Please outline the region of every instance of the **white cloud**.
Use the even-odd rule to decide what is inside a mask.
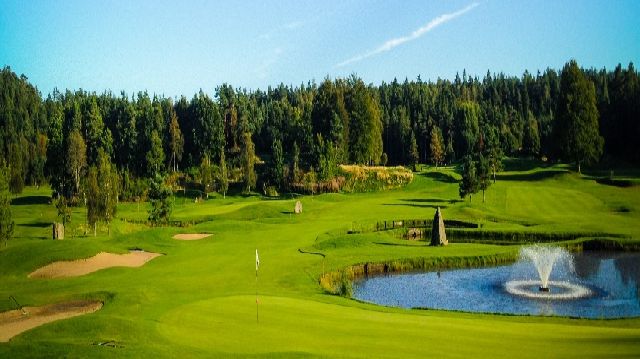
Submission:
[[[377,48],[373,50],[353,57],[337,64],[336,67],[342,67],[357,62],[384,52],[388,52],[394,48],[407,42],[415,40],[439,26],[464,14],[470,11],[480,4],[475,2],[462,9],[452,13],[443,14],[433,19],[423,26],[414,31],[410,34],[402,37],[392,39],[385,42]]]

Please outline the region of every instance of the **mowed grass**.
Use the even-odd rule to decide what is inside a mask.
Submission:
[[[640,355],[640,319],[610,320],[580,320],[565,318],[507,316],[402,309],[381,307],[323,293],[317,281],[322,273],[357,263],[390,261],[398,258],[487,256],[518,251],[518,247],[456,242],[445,248],[433,248],[399,239],[390,233],[347,234],[348,230],[368,228],[380,220],[432,218],[436,206],[440,206],[446,219],[473,220],[492,230],[555,232],[588,231],[623,234],[635,241],[640,239],[640,187],[618,187],[603,185],[558,166],[505,172],[487,192],[485,204],[480,193],[471,202],[458,199],[457,175],[452,168],[430,169],[417,175],[409,186],[394,191],[360,194],[331,194],[302,197],[303,214],[292,215],[295,199],[268,200],[257,197],[216,197],[200,203],[176,197],[174,219],[207,221],[186,228],[153,228],[116,219],[109,236],[104,228],[97,237],[83,235],[84,210],[75,209],[72,222],[76,234],[63,241],[48,240],[56,209],[46,201],[50,190],[29,188],[11,206],[17,223],[16,237],[0,250],[0,311],[13,309],[12,295],[23,305],[36,305],[82,298],[98,298],[106,305],[96,313],[47,324],[19,335],[7,343],[0,343],[0,357],[226,357],[562,357],[636,357]],[[48,280],[26,278],[31,271],[53,261],[88,257],[101,251],[123,252],[134,247],[165,254],[138,268],[110,268],[81,277]],[[146,204],[122,203],[119,208],[118,217],[138,220],[146,218]],[[211,237],[198,241],[178,241],[171,238],[175,233],[213,233]],[[261,264],[256,286],[255,249],[259,248]],[[116,347],[94,345],[106,341],[115,341]],[[256,289],[259,297],[259,313],[256,319]],[[299,250],[325,253],[325,258]]]

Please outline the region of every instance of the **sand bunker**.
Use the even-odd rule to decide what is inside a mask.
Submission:
[[[101,252],[94,256],[89,258],[71,261],[67,261],[55,262],[40,268],[30,274],[29,277],[34,278],[54,278],[79,276],[94,272],[103,269],[113,267],[140,267],[150,260],[162,254],[142,251],[132,251],[127,254],[117,254]]]
[[[102,302],[96,301],[73,301],[71,302],[61,303],[37,307],[25,307],[20,310],[14,310],[0,313],[0,342],[7,342],[13,337],[23,332],[47,323],[97,311],[103,306]]]
[[[201,239],[206,238],[212,235],[213,234],[202,233],[198,233],[196,234],[177,234],[173,236],[174,239],[181,240],[197,240]]]

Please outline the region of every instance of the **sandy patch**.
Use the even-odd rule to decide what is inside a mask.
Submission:
[[[52,263],[40,268],[29,274],[29,278],[54,278],[79,276],[94,272],[103,269],[113,267],[140,267],[150,260],[162,254],[142,251],[132,251],[127,254],[117,254],[101,252],[94,256],[89,258],[71,261],[62,261]]]
[[[203,233],[200,233],[196,234],[177,234],[173,236],[174,239],[181,240],[197,240],[205,238],[206,238],[213,235],[211,234]]]
[[[98,301],[74,301],[64,303],[52,304],[39,307],[24,307],[23,310],[14,310],[0,313],[0,342],[7,342],[13,337],[23,332],[47,323],[80,315],[94,312],[100,309],[104,305]]]

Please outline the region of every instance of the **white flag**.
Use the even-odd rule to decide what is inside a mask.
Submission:
[[[258,271],[259,266],[260,262],[257,248],[256,251],[256,271]]]

